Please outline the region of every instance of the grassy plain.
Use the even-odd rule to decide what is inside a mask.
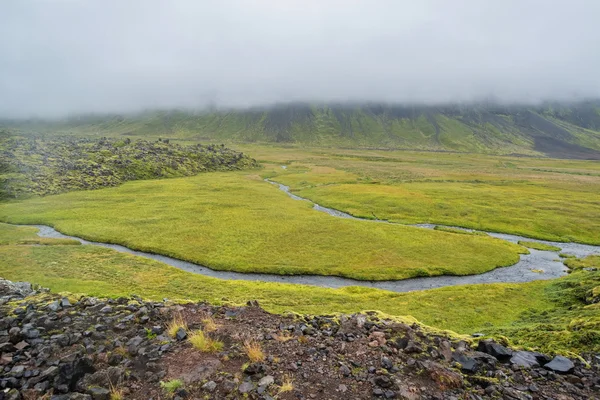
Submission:
[[[368,279],[388,279],[439,273],[477,273],[515,261],[520,247],[506,244],[489,237],[357,221],[337,219],[310,209],[310,203],[292,200],[261,179],[265,177],[290,185],[294,192],[322,204],[360,216],[410,223],[434,223],[517,234],[542,239],[600,244],[600,162],[440,153],[233,145],[265,163],[265,169],[256,173],[213,173],[191,178],[132,182],[116,188],[54,196],[0,204],[0,220],[21,223],[44,223],[70,234],[178,257],[217,268],[280,273],[314,273]],[[136,293],[149,298],[174,298],[239,303],[256,298],[268,311],[312,313],[353,312],[372,308],[391,315],[411,315],[426,324],[463,333],[481,332],[508,336],[513,343],[549,350],[600,350],[600,306],[592,300],[600,294],[600,273],[582,268],[600,268],[600,257],[564,260],[575,271],[562,279],[521,284],[470,285],[410,293],[395,293],[356,287],[335,290],[307,286],[219,280],[186,273],[160,263],[89,246],[20,246],[33,238],[29,227],[5,233],[0,223],[0,276],[33,281],[55,289],[110,297]]]
[[[377,218],[403,223],[433,223],[514,234],[555,241],[572,241],[591,244],[600,244],[600,171],[600,163],[596,161],[566,160],[520,157],[505,157],[477,154],[412,152],[408,151],[350,150],[311,148],[303,149],[245,145],[234,145],[237,149],[242,149],[271,167],[265,174],[274,180],[290,186],[294,193],[323,205],[365,218]]]
[[[13,223],[50,225],[64,233],[102,242],[119,243],[135,249],[163,254],[209,266],[214,269],[283,274],[305,274],[334,275],[366,280],[385,280],[443,274],[458,275],[475,274],[515,263],[526,248],[490,237],[462,235],[391,224],[379,224],[335,218],[312,210],[309,202],[293,200],[274,186],[247,172],[207,173],[193,177],[162,180],[128,182],[119,187],[93,191],[82,191],[0,204],[0,220]]]
[[[537,242],[531,241],[519,241],[518,244],[528,248],[544,251],[561,251],[561,248],[551,245],[544,243]]]
[[[13,280],[25,280],[35,282],[54,290],[100,296],[118,297],[134,294],[153,299],[166,298],[197,301],[204,300],[218,304],[244,304],[249,300],[258,300],[263,307],[271,312],[282,313],[289,311],[311,314],[322,314],[336,312],[350,313],[365,310],[378,310],[389,315],[411,316],[428,325],[467,334],[478,332],[507,335],[516,344],[551,351],[598,349],[600,324],[598,304],[587,305],[584,298],[600,284],[600,273],[581,271],[555,281],[540,281],[523,284],[496,284],[459,286],[409,293],[396,293],[367,288],[353,287],[330,289],[299,285],[237,281],[225,281],[185,272],[159,262],[92,246],[39,246],[6,244],[0,246],[0,276]],[[33,238],[33,231],[22,232],[22,239]],[[0,223],[0,232],[13,228]],[[600,267],[600,259],[588,261]]]

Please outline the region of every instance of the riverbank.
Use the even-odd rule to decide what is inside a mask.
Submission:
[[[242,305],[251,300],[258,300],[266,310],[276,313],[296,312],[306,314],[353,313],[365,310],[377,310],[388,315],[413,317],[425,324],[466,334],[482,333],[489,337],[500,335],[508,337],[511,343],[547,351],[581,351],[597,348],[600,341],[597,305],[591,295],[600,283],[600,273],[589,269],[600,269],[600,257],[588,257],[575,265],[575,272],[558,279],[525,283],[505,284],[463,285],[415,292],[399,293],[356,286],[334,289],[303,285],[266,282],[228,281],[186,272],[157,261],[94,246],[72,245],[80,242],[38,238],[35,227],[20,228],[0,223],[0,275],[13,280],[31,280],[56,290],[113,298],[135,294],[154,300],[166,298],[209,302],[216,304]],[[42,241],[43,246],[37,245],[35,241]]]

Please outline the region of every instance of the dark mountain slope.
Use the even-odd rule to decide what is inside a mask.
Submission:
[[[534,155],[546,154],[554,157],[600,159],[600,101],[588,101],[569,105],[548,103],[537,107],[521,106],[481,105],[415,106],[372,104],[355,105],[349,104],[316,105],[297,103],[274,106],[269,108],[207,112],[162,111],[131,115],[98,115],[84,116],[58,121],[6,121],[0,124],[23,133],[49,133],[112,136],[158,136],[197,140],[294,143],[327,146],[390,148]]]

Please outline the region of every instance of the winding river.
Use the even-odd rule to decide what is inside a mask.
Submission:
[[[331,276],[305,275],[285,275],[231,272],[214,270],[204,266],[162,255],[138,251],[119,245],[88,241],[81,238],[65,235],[48,226],[42,225],[32,225],[39,229],[38,236],[49,238],[69,238],[78,240],[83,244],[103,247],[158,261],[186,271],[220,279],[272,282],[310,285],[329,288],[337,288],[349,286],[361,286],[399,292],[406,292],[458,285],[488,283],[514,283],[556,278],[567,274],[567,269],[560,260],[559,253],[567,253],[579,257],[583,257],[593,254],[600,254],[600,246],[596,246],[573,243],[566,243],[537,240],[515,235],[487,232],[490,236],[516,243],[521,240],[534,241],[548,244],[561,248],[561,252],[530,250],[530,254],[520,256],[520,261],[511,266],[498,268],[478,275],[460,276],[446,276],[424,277],[401,280],[371,282]],[[390,223],[382,220],[361,219],[342,212],[313,203],[313,209],[324,212],[334,217],[355,219],[378,223]],[[276,185],[293,199],[299,201],[311,201],[290,193],[289,187],[282,184],[267,180],[271,184]],[[414,225],[424,229],[432,229],[436,225],[426,224]]]

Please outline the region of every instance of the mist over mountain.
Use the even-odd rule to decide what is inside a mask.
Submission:
[[[367,148],[473,152],[501,154],[541,155],[562,158],[600,159],[600,100],[590,100],[572,104],[548,103],[537,106],[488,104],[431,106],[425,105],[351,104],[327,104],[291,103],[262,108],[238,109],[210,111],[156,111],[133,114],[106,114],[84,115],[59,120],[0,120],[0,129],[14,134],[110,136],[127,137],[157,137],[199,141],[269,142],[283,144],[297,144]]]
[[[242,108],[294,102],[323,103],[369,103],[436,104],[480,101],[487,98],[503,103],[537,104],[549,100],[569,101],[600,97],[600,52],[596,51],[600,32],[597,17],[600,13],[600,2],[593,0],[487,0],[429,0],[415,1],[403,0],[251,1],[239,0],[166,2],[158,0],[55,1],[27,0],[3,2],[0,14],[0,118],[59,117],[84,113],[131,113],[145,109],[204,108],[209,106]]]

